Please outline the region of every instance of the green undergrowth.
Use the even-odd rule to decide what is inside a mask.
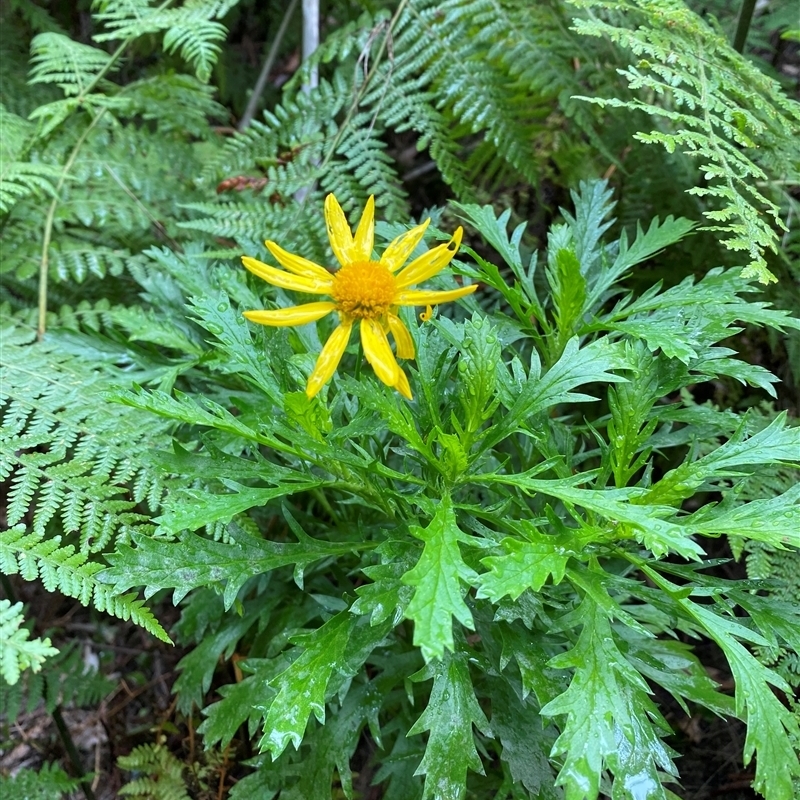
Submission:
[[[108,677],[85,666],[80,648],[41,624],[13,591],[29,581],[185,650],[174,685],[177,719],[197,728],[204,749],[184,762],[160,733],[119,759],[128,797],[323,798],[577,800],[673,800],[681,797],[680,763],[666,703],[746,724],[742,761],[753,769],[755,790],[769,800],[792,800],[800,793],[799,636],[800,434],[792,393],[800,374],[798,300],[798,105],[763,57],[749,59],[729,46],[726,25],[679,2],[420,0],[362,6],[331,2],[323,44],[243,132],[233,132],[222,98],[238,55],[225,37],[267,18],[270,38],[284,9],[227,0],[97,0],[78,36],[66,7],[14,0],[0,9],[2,164],[0,203],[2,298],[0,473],[6,502],[0,534],[2,741],[35,710],[95,706],[111,690]],[[440,201],[416,256],[465,226],[464,245],[432,289],[477,283],[476,293],[430,313],[402,308],[417,357],[403,363],[415,399],[409,402],[374,377],[354,336],[333,379],[310,401],[303,387],[336,320],[279,328],[251,325],[241,312],[305,302],[292,291],[267,287],[240,267],[242,252],[269,261],[264,238],[317,263],[333,264],[321,207],[334,192],[352,221],[371,193],[378,209],[376,252],[414,225],[420,205],[413,172],[438,175]],[[56,764],[0,776],[0,791],[58,798],[78,787]],[[694,652],[710,640],[727,663],[736,688],[723,692]],[[753,24],[760,53],[773,31],[791,32],[769,6]],[[721,578],[727,545],[747,571],[742,579]]]

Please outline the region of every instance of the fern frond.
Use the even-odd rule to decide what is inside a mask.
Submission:
[[[267,175],[272,189],[272,182],[280,182],[279,168],[300,163],[315,165],[324,154],[323,140],[333,137],[338,129],[334,120],[344,107],[345,99],[350,91],[347,82],[337,73],[332,83],[324,80],[309,93],[300,93],[295,98],[288,97],[274,109],[264,113],[264,122],[255,121],[243,132],[235,134],[225,145],[217,158],[212,160],[203,172],[205,177],[218,177],[247,172],[257,167]],[[305,181],[316,176],[307,174]],[[279,185],[275,191],[282,191]]]
[[[134,800],[190,800],[183,774],[183,766],[162,743],[157,744],[146,744],[138,746],[127,756],[118,757],[117,764],[121,769],[137,773],[145,773],[147,777],[139,777],[125,784],[119,791],[119,796],[130,797]]]
[[[359,204],[364,195],[375,195],[386,219],[398,219],[407,213],[407,196],[401,185],[395,170],[393,159],[386,153],[386,144],[378,138],[377,132],[368,128],[368,121],[364,120],[364,125],[354,124],[351,133],[343,138],[327,168],[320,179],[326,192],[331,191],[348,206]]]
[[[41,702],[48,713],[52,713],[58,705],[82,708],[94,706],[114,689],[116,683],[86,660],[85,648],[73,640],[46,661],[39,672],[27,671],[14,686],[0,680],[0,713],[6,725],[12,725],[21,713],[29,713]]]
[[[33,15],[48,13],[29,1],[17,3],[4,3],[0,8],[0,100],[10,112],[25,118],[38,106],[62,95],[60,90],[53,84],[39,84],[32,87],[27,81],[30,55],[29,48],[31,30],[44,33],[48,28],[34,25],[26,12],[30,6],[34,8]]]
[[[33,513],[32,530],[41,536],[58,515],[62,531],[80,534],[82,552],[96,552],[105,548],[116,535],[126,538],[147,519],[134,509],[138,500],[125,485],[135,481],[139,497],[158,501],[163,490],[162,478],[137,455],[166,431],[163,424],[97,400],[99,394],[114,385],[110,377],[90,364],[59,350],[54,336],[46,343],[31,343],[32,332],[6,327],[2,357],[4,378],[0,399],[3,421],[0,431],[0,474],[9,481],[8,524],[14,525]]]
[[[83,231],[75,227],[63,232],[53,244],[50,251],[50,268],[52,281],[82,283],[92,276],[102,278],[108,275],[117,276],[124,273],[129,260],[134,258],[127,246],[114,247],[112,237],[108,237],[113,246],[99,244],[93,245],[82,235]],[[41,204],[33,202],[17,205],[18,210],[7,223],[4,232],[3,258],[0,273],[13,275],[22,282],[38,273],[41,256],[41,244],[39,240],[43,223],[43,211]],[[88,187],[84,184],[79,191],[83,192]]]
[[[95,40],[99,42],[139,37],[146,34],[164,32],[163,45],[167,52],[180,51],[180,56],[193,66],[199,79],[205,83],[209,80],[212,68],[220,51],[219,43],[225,39],[227,32],[225,26],[214,20],[221,19],[239,0],[189,0],[176,9],[163,6],[153,7],[148,0],[102,0],[95,5],[99,10],[94,17],[105,25],[107,32],[95,35]]]
[[[0,676],[7,683],[13,686],[17,683],[23,670],[30,669],[34,672],[38,672],[47,658],[58,653],[57,649],[51,646],[50,639],[29,639],[30,632],[23,627],[24,617],[22,611],[22,603],[11,604],[9,600],[0,599]]]
[[[393,87],[384,102],[388,104],[401,104],[405,76],[417,71],[417,64],[424,65],[417,80],[433,87],[436,93],[436,107],[445,109],[472,133],[483,132],[507,161],[532,184],[539,182],[533,154],[537,112],[532,107],[538,97],[518,91],[503,69],[499,69],[489,56],[490,43],[496,42],[496,32],[503,29],[503,20],[495,17],[493,3],[450,0],[443,3],[417,3],[409,6],[409,13],[398,25],[396,48],[411,57],[392,72]]]
[[[0,101],[0,131],[2,135],[0,139],[0,168],[5,169],[1,166],[7,161],[14,161],[25,148],[34,132],[35,126],[25,119],[9,111],[4,103]]]
[[[0,775],[0,796],[18,798],[26,800],[49,800],[60,799],[77,790],[80,785],[80,780],[70,777],[56,764],[45,763],[38,771],[27,768],[20,769],[13,777]]]
[[[51,280],[82,282],[93,275],[99,277],[122,274],[131,255],[151,244],[155,234],[175,239],[181,234],[172,221],[189,215],[176,204],[176,198],[191,200],[201,194],[194,178],[200,173],[201,163],[194,146],[184,139],[190,131],[174,131],[170,136],[133,125],[123,125],[109,121],[109,127],[100,126],[87,138],[86,146],[75,160],[68,179],[59,192],[58,215],[60,230],[50,249]],[[3,232],[3,272],[11,272],[22,280],[37,273],[41,257],[41,237],[47,209],[33,197],[17,199]],[[196,135],[206,137],[210,128],[198,110]],[[162,85],[156,82],[148,85],[166,91],[171,83]],[[139,106],[127,106],[124,110],[133,113]],[[102,225],[103,238],[98,241],[97,230]],[[164,125],[170,127],[169,116],[164,115]],[[205,108],[198,100],[194,105],[197,109]],[[60,176],[61,170],[53,167],[53,174]],[[36,169],[41,162],[33,162]]]
[[[194,137],[207,140],[211,134],[209,119],[224,119],[227,113],[226,109],[214,100],[214,88],[189,75],[165,72],[127,85],[124,94],[116,98],[115,113],[129,118],[136,117],[155,123],[162,134],[178,134],[182,137]]]
[[[711,223],[705,229],[728,234],[722,241],[729,249],[746,252],[749,259],[745,277],[756,277],[763,283],[776,280],[768,269],[764,255],[767,250],[777,251],[777,229],[785,230],[778,205],[763,192],[758,184],[783,175],[787,165],[800,161],[797,136],[800,131],[800,105],[785,96],[777,83],[753,66],[679,0],[631,0],[625,3],[608,0],[569,0],[580,8],[623,11],[622,25],[596,18],[574,20],[575,30],[586,35],[608,38],[638,56],[638,62],[619,71],[639,97],[632,99],[580,97],[588,102],[643,112],[662,123],[662,129],[635,135],[646,144],[658,143],[671,152],[677,149],[698,160],[705,183],[689,190],[692,194],[712,200],[704,213]]]
[[[29,581],[39,579],[47,591],[60,591],[67,596],[75,598],[84,605],[89,605],[124,620],[130,620],[165,642],[171,642],[166,633],[142,600],[137,599],[136,594],[116,595],[112,588],[100,582],[96,576],[103,568],[102,564],[89,561],[87,555],[78,551],[71,545],[62,546],[60,536],[45,539],[42,533],[27,533],[24,525],[17,525],[0,533],[0,572],[7,575],[16,574]]]
[[[87,92],[100,73],[109,68],[111,56],[103,50],[77,42],[62,33],[47,32],[36,35],[31,43],[31,69],[29,81],[31,84],[46,83],[58,85],[67,97],[81,95]]]
[[[368,195],[373,194],[385,217],[391,220],[407,213],[407,201],[392,161],[381,138],[383,128],[375,125],[370,114],[357,113],[344,130],[334,122],[350,93],[350,87],[340,71],[331,84],[323,80],[313,91],[286,98],[282,103],[228,142],[219,157],[205,169],[205,176],[217,179],[260,171],[266,179],[264,190],[254,201],[248,198],[190,205],[186,208],[200,213],[202,217],[180,224],[185,227],[235,239],[241,243],[256,243],[291,230],[303,230],[305,247],[309,247],[307,236],[311,233],[310,257],[327,257],[327,239],[319,211],[323,194],[333,192],[347,211],[361,206]],[[300,189],[312,186],[320,182],[321,190],[312,190],[300,204],[291,198]]]
[[[55,183],[61,175],[61,169],[57,166],[36,161],[23,161],[17,159],[30,142],[35,127],[31,123],[8,111],[4,105],[0,102],[0,214],[4,214],[12,208],[15,203],[28,196],[42,194],[55,195]]]
[[[32,0],[11,0],[8,4],[25,22],[35,33],[47,32],[66,33],[65,29],[55,20],[47,10],[39,6]]]
[[[60,177],[61,170],[51,165],[27,162],[15,162],[5,161],[0,172],[0,213],[7,213],[21,198],[42,193],[51,196],[55,194],[54,182]]]

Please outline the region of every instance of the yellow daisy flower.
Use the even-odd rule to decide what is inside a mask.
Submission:
[[[400,306],[427,305],[429,317],[431,305],[452,301],[476,291],[476,285],[445,291],[414,290],[409,287],[435,275],[449,263],[457,251],[464,231],[459,226],[448,243],[433,248],[400,270],[423,236],[430,219],[394,239],[377,261],[372,259],[374,239],[374,197],[368,199],[354,236],[337,199],[331,193],[325,199],[325,216],[331,247],[341,266],[333,273],[311,261],[285,251],[273,241],[266,241],[266,247],[285,271],[246,256],[241,259],[247,269],[272,285],[309,294],[327,295],[332,299],[279,309],[246,311],[243,315],[250,321],[269,326],[290,326],[308,324],[336,311],[340,323],[328,339],[307,382],[306,395],[313,398],[334,374],[349,341],[353,325],[358,321],[364,354],[378,378],[410,400],[412,396],[407,377],[399,365],[387,338],[387,332],[391,332],[396,344],[397,357],[410,360],[416,355],[410,332],[396,314]]]

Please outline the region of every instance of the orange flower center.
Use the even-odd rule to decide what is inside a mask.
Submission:
[[[349,263],[334,274],[331,295],[342,313],[352,318],[359,319],[377,319],[383,316],[394,303],[397,292],[396,280],[388,268],[379,262],[365,261]]]

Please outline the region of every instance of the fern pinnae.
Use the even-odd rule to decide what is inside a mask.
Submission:
[[[631,89],[649,94],[650,99],[627,99],[577,96],[586,102],[647,112],[649,118],[668,121],[662,129],[634,135],[642,142],[662,144],[669,153],[680,147],[688,155],[707,160],[699,165],[709,183],[687,190],[696,196],[714,198],[702,212],[711,222],[704,229],[729,234],[722,241],[730,250],[746,252],[750,258],[744,275],[765,282],[776,280],[767,267],[764,253],[777,250],[777,230],[785,229],[778,206],[756,186],[779,174],[798,157],[796,133],[800,128],[800,105],[785,96],[778,85],[747,62],[681,2],[672,0],[668,3],[642,0],[621,3],[608,0],[569,0],[578,8],[622,11],[620,25],[595,17],[574,20],[575,30],[584,35],[606,37],[640,57],[639,63],[617,71],[626,78]],[[771,220],[771,225],[763,219],[765,213]]]
[[[24,525],[16,525],[0,534],[0,571],[8,575],[19,574],[27,581],[40,579],[47,591],[59,591],[78,600],[84,605],[92,605],[100,611],[105,611],[123,620],[129,619],[165,642],[170,642],[169,637],[146,606],[135,594],[119,595],[110,587],[100,582],[97,577],[104,565],[88,560],[86,555],[76,550],[73,545],[61,545],[61,536],[44,539],[42,533],[32,532],[28,533]]]
[[[227,30],[217,19],[223,17],[239,0],[188,0],[179,7],[170,9],[168,1],[152,8],[148,0],[101,0],[97,5],[96,19],[105,25],[107,31],[94,36],[95,41],[129,40],[151,33],[164,32],[163,44],[167,52],[179,50],[182,58],[195,68],[198,78],[204,82],[209,80],[212,68],[220,51],[219,42],[225,38]]]
[[[63,531],[80,534],[85,551],[101,551],[115,534],[126,538],[130,531],[146,519],[133,508],[139,500],[130,497],[125,484],[136,481],[138,498],[151,500],[156,506],[163,489],[162,478],[131,452],[131,441],[144,442],[166,430],[161,423],[153,425],[151,417],[142,427],[142,419],[119,407],[105,406],[91,410],[96,391],[113,386],[110,377],[74,357],[58,352],[57,342],[31,344],[24,340],[18,345],[10,343],[3,350],[4,370],[8,378],[3,400],[3,425],[0,431],[3,471],[10,483],[8,521],[12,526],[32,514],[34,532],[43,533],[58,514]]]
[[[10,600],[0,599],[0,669],[0,678],[6,683],[12,686],[18,683],[23,670],[30,669],[34,672],[40,671],[46,659],[58,653],[57,649],[51,646],[50,639],[29,639],[29,632],[23,625],[22,603],[11,604]]]

